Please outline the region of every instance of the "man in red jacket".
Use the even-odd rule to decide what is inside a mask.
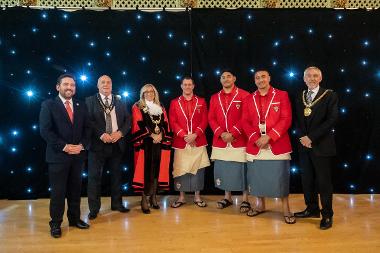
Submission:
[[[250,93],[235,86],[236,77],[231,70],[224,70],[221,74],[220,79],[223,89],[211,97],[210,104],[210,108],[208,116],[210,126],[214,134],[213,139],[213,145],[211,159],[214,160],[214,174],[215,186],[225,191],[225,198],[217,202],[217,207],[222,209],[232,205],[231,191],[243,191],[243,201],[240,207],[240,212],[247,212],[250,208],[246,185],[246,157],[245,153],[246,141],[246,137],[241,126],[242,106],[242,101]]]
[[[180,191],[180,197],[170,207],[177,208],[185,204],[185,192],[195,192],[194,203],[199,207],[206,207],[207,204],[200,198],[200,191],[204,186],[204,168],[210,165],[206,149],[207,143],[205,132],[207,125],[207,105],[204,99],[193,94],[194,87],[194,83],[191,77],[186,77],[182,80],[181,87],[183,91],[181,96],[176,98],[171,101],[169,113],[169,122],[174,135],[172,147],[176,150],[174,152],[173,173],[175,190]]]
[[[255,216],[265,211],[265,201],[264,197],[278,198],[282,198],[282,203],[284,219],[287,224],[294,224],[296,221],[294,216],[290,211],[288,200],[289,190],[289,168],[290,154],[292,151],[290,140],[287,131],[291,125],[292,117],[291,106],[287,92],[273,88],[270,84],[270,76],[268,70],[259,70],[255,73],[254,78],[257,90],[250,95],[246,97],[243,103],[243,118],[242,123],[244,131],[248,138],[246,151],[247,153],[247,175],[248,189],[251,194],[257,197],[256,206],[247,213],[248,216]]]

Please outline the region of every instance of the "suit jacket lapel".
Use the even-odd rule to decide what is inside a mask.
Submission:
[[[312,109],[312,113],[311,114],[307,119],[310,125],[311,123],[311,122],[318,110],[320,105],[321,101],[317,102],[311,109]],[[314,101],[320,97],[325,91],[327,89],[325,89],[321,87],[320,87],[318,92],[314,99],[312,100]]]
[[[120,107],[124,105],[121,103],[120,102],[116,97],[116,96],[114,97],[115,101],[115,110],[117,123],[119,128],[122,126],[122,120],[121,116],[122,116],[121,110],[122,108]]]
[[[101,121],[104,125],[104,128],[106,124],[105,119],[104,112],[102,106],[99,101],[97,95],[94,95],[93,98],[94,114],[97,116],[95,117],[99,117]]]

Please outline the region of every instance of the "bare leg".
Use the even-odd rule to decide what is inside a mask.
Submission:
[[[197,202],[201,201],[200,192],[201,191],[195,191],[194,197],[194,201]]]
[[[284,218],[285,222],[289,224],[293,224],[297,221],[296,220],[294,216],[293,213],[290,212],[289,202],[288,197],[284,197],[280,199],[282,200],[282,206]]]

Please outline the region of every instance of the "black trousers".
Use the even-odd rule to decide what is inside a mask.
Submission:
[[[94,213],[98,213],[100,209],[101,205],[101,190],[103,169],[106,165],[110,172],[111,178],[111,208],[119,208],[122,204],[122,172],[120,164],[122,159],[122,153],[117,142],[113,144],[107,144],[103,150],[98,152],[94,152],[90,151],[88,158],[88,186],[87,191],[88,197],[88,201],[90,212]]]
[[[304,152],[300,152],[299,156],[302,175],[302,182],[305,202],[307,209],[312,210],[319,210],[319,204],[318,193],[319,191],[321,202],[322,208],[321,212],[323,217],[333,217],[332,200],[333,190],[331,172],[332,161],[332,157],[328,157],[316,156],[311,150]]]
[[[69,222],[76,223],[80,218],[80,204],[81,196],[82,174],[84,163],[83,158],[78,158],[73,156],[73,158],[66,162],[62,163],[49,163],[48,167],[49,173],[49,179],[51,191],[50,194],[50,213],[51,219],[50,224],[56,224],[60,225],[62,223],[65,206],[65,198],[67,198],[68,207],[67,214]]]

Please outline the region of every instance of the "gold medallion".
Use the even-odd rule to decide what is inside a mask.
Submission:
[[[312,111],[313,110],[309,107],[306,107],[304,110],[304,116],[307,117],[311,115]]]

